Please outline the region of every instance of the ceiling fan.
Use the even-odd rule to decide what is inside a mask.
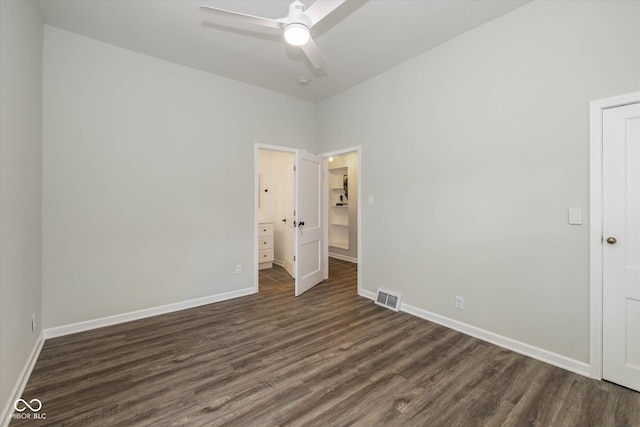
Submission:
[[[311,37],[310,32],[313,26],[340,6],[346,0],[319,0],[312,4],[308,9],[298,0],[294,0],[289,6],[289,12],[286,17],[278,19],[273,19],[255,16],[213,7],[205,5],[200,5],[200,10],[213,13],[222,16],[231,17],[249,23],[266,27],[280,29],[284,31],[284,37],[287,43],[296,46],[300,46],[314,67],[320,69],[326,67],[326,62],[314,41]]]

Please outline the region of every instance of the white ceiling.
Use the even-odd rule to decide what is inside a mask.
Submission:
[[[383,72],[460,34],[525,4],[530,0],[349,0],[313,28],[312,34],[329,66],[323,70],[314,69],[299,49],[285,44],[279,31],[245,24],[198,11],[202,4],[270,18],[286,17],[290,1],[283,0],[39,0],[45,23],[121,47],[303,99],[318,102]],[[311,81],[307,86],[298,85],[298,77],[309,77]],[[301,0],[309,8],[312,0]]]

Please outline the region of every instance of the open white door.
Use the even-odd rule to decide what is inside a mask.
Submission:
[[[603,110],[603,233],[603,378],[640,392],[640,103]]]
[[[296,213],[297,219],[296,244],[296,254],[295,295],[298,296],[315,286],[323,280],[322,259],[323,228],[322,215],[322,163],[321,158],[298,150],[296,158]]]

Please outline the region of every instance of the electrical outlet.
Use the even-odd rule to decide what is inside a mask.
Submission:
[[[464,298],[461,296],[456,296],[455,299],[455,308],[459,310],[463,310],[464,308]]]
[[[36,330],[36,323],[35,314],[32,314],[32,320],[31,324],[32,332]]]
[[[242,268],[241,264],[237,264],[239,265],[236,265],[235,270],[235,274],[237,275],[241,274]]]

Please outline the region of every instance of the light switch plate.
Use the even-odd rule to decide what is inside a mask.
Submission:
[[[582,212],[580,208],[572,208],[570,209],[569,210],[569,224],[572,225],[580,225],[583,223],[582,216]]]

